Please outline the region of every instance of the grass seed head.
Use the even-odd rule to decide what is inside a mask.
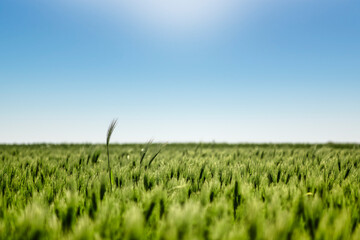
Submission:
[[[109,145],[110,138],[117,124],[117,119],[114,119],[110,124],[108,129],[107,134],[106,144]]]

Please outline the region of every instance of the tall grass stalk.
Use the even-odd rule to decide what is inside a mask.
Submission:
[[[110,182],[110,190],[112,190],[111,173],[111,169],[109,153],[109,146],[110,138],[115,128],[117,123],[117,119],[115,119],[110,123],[107,133],[106,145],[107,149],[108,163],[109,180]]]

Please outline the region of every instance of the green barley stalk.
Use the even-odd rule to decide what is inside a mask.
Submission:
[[[142,153],[140,161],[140,166],[141,166],[145,156],[147,152],[150,145],[152,144],[153,140],[151,139],[147,144],[143,150],[142,148]]]
[[[159,149],[155,154],[150,160],[148,163],[147,167],[145,168],[149,168],[151,164],[162,150],[167,144],[166,142],[164,145],[163,143],[162,147],[161,145]]]
[[[108,168],[110,184],[110,190],[112,190],[111,173],[110,159],[109,154],[109,146],[110,138],[114,130],[117,123],[117,119],[115,119],[110,123],[107,133],[106,145],[107,149],[108,163]]]

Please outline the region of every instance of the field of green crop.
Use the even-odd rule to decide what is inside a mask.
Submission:
[[[360,145],[343,144],[307,145],[274,144],[264,145],[190,144],[148,145],[110,145],[110,152],[112,187],[110,186],[106,145],[43,145],[0,145],[0,239],[190,239],[360,239]]]

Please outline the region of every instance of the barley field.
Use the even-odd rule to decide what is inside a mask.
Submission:
[[[170,144],[110,144],[108,158],[106,145],[79,144],[75,145],[0,145],[0,239],[173,239],[355,239],[360,239],[360,144],[324,144],[320,145],[302,144]]]

